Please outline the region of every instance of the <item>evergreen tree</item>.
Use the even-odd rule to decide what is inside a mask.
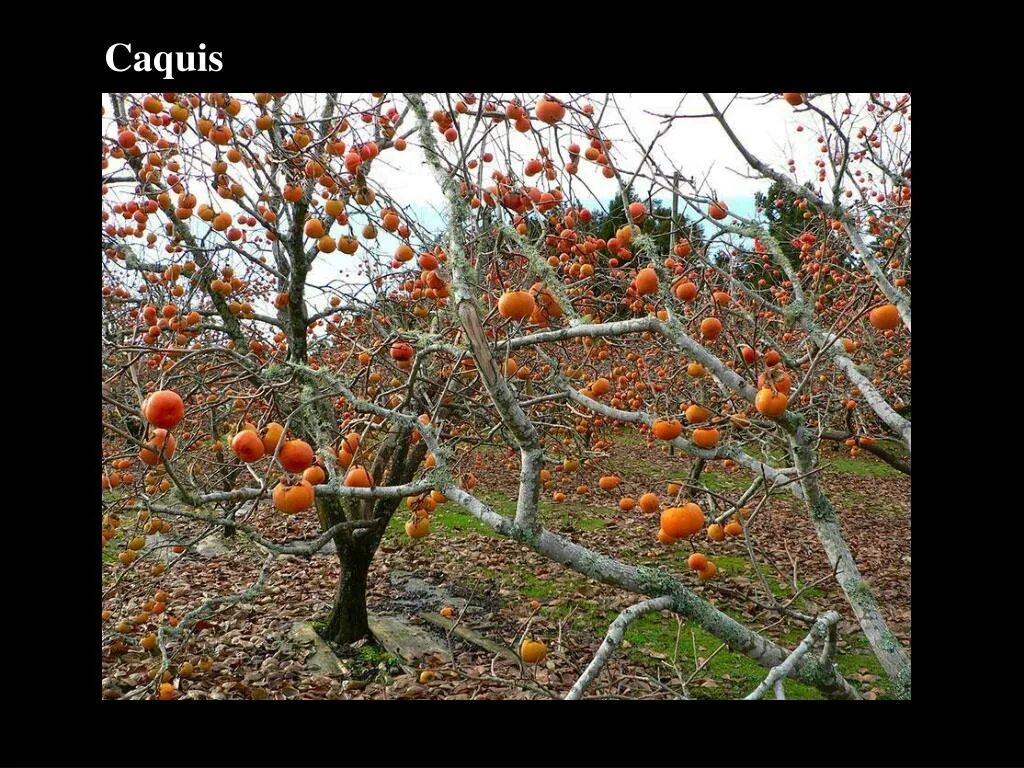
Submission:
[[[670,250],[672,224],[671,209],[657,200],[643,200],[631,189],[626,191],[629,202],[642,202],[648,207],[648,216],[640,226],[640,230],[654,239],[660,253],[668,255]],[[621,196],[617,195],[608,202],[607,211],[592,210],[593,218],[583,229],[584,233],[592,234],[607,241],[615,236],[615,232],[628,222]],[[677,240],[688,239],[693,249],[703,244],[703,231],[699,225],[690,224],[681,211],[678,215],[678,225]]]

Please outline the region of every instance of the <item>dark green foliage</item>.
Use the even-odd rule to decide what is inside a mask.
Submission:
[[[641,231],[653,238],[660,252],[669,253],[672,226],[671,208],[654,199],[642,199],[632,190],[626,190],[629,202],[643,202],[648,210],[648,216],[640,227]],[[608,204],[607,211],[592,210],[593,219],[585,225],[578,227],[583,232],[607,240],[615,236],[616,230],[625,225],[627,220],[621,197],[616,195]],[[703,232],[700,226],[689,223],[681,212],[678,217],[679,230],[677,240],[689,239],[692,248],[696,248],[704,242]]]

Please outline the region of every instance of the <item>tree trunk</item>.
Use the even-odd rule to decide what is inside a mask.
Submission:
[[[315,502],[321,530],[325,531],[342,522],[357,520],[377,522],[375,526],[356,530],[339,530],[333,538],[340,566],[339,582],[332,610],[323,635],[325,639],[341,644],[349,644],[370,635],[367,616],[366,593],[369,567],[389,521],[401,502],[401,498],[382,498],[357,500],[323,495],[316,497]],[[426,445],[421,441],[412,446],[410,426],[393,426],[386,439],[378,447],[374,461],[369,470],[374,486],[403,484],[409,482],[426,454]],[[304,429],[304,437],[313,444],[322,445],[327,443],[325,425],[335,419],[330,401],[320,397],[299,427]],[[311,392],[316,381],[304,375],[303,381]]]
[[[354,545],[347,545],[338,549],[340,568],[339,583],[330,617],[323,633],[325,639],[338,644],[350,644],[369,635],[368,617],[366,603],[367,575],[376,545],[369,549],[363,542],[372,537],[365,537],[360,540],[355,540]]]
[[[371,529],[362,532],[362,536],[355,538],[352,531],[339,531],[333,538],[340,566],[339,579],[332,609],[325,629],[322,633],[325,639],[340,644],[349,644],[369,635],[366,601],[366,594],[368,570],[380,538],[376,530]],[[345,503],[336,497],[318,497],[315,502],[322,529],[326,529],[347,519]]]

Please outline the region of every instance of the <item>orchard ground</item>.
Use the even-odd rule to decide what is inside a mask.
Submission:
[[[449,502],[433,512],[430,536],[415,541],[404,534],[405,514],[395,514],[371,568],[368,601],[372,613],[400,614],[434,634],[453,659],[405,663],[371,644],[336,649],[346,673],[329,676],[306,667],[311,648],[291,636],[297,622],[322,619],[330,607],[339,573],[335,556],[278,558],[261,594],[210,619],[184,640],[169,644],[173,672],[189,661],[192,674],[172,676],[180,698],[390,698],[487,699],[563,697],[592,658],[616,613],[636,601],[636,596],[595,583],[493,532]],[[830,608],[842,613],[838,659],[841,672],[868,698],[891,698],[890,683],[865,641],[799,502],[778,490],[745,530],[762,574],[754,573],[743,536],[712,543],[702,531],[689,542],[657,543],[658,513],[624,512],[616,506],[620,497],[655,492],[665,501],[668,481],[685,481],[692,461],[629,431],[617,435],[605,458],[576,472],[555,474],[554,485],[568,494],[566,502],[541,501],[540,514],[544,526],[622,561],[667,569],[725,612],[791,649],[806,635],[805,626],[749,602],[743,593],[767,605],[766,586],[781,603],[815,616]],[[855,458],[823,444],[821,476],[840,514],[843,532],[895,635],[910,652],[910,479],[865,453]],[[684,688],[691,697],[721,699],[744,697],[764,678],[767,670],[673,613],[652,613],[635,622],[586,697],[673,698]],[[113,585],[123,572],[115,558],[123,533],[109,543],[104,558],[104,607],[112,612],[102,629],[106,638],[122,618],[130,622],[157,589],[167,591],[166,613],[180,617],[210,597],[235,594],[257,579],[265,556],[241,534],[217,556],[204,557],[193,551],[172,560],[159,582],[145,566],[132,571],[132,601],[122,603]],[[550,652],[542,664],[523,667],[424,622],[416,614],[446,607],[443,599],[405,592],[395,574],[411,574],[452,595],[458,624],[516,650],[525,633],[546,643]],[[122,653],[103,657],[103,696],[111,699],[142,684],[161,661],[159,651],[144,651],[139,640],[157,626],[134,625]],[[477,454],[480,496],[502,514],[514,514],[518,464],[503,449],[493,448]],[[286,518],[265,504],[256,519],[271,538],[314,538],[320,531],[311,511]],[[700,478],[707,490],[734,501],[753,479],[747,471],[712,462]],[[705,584],[687,567],[686,559],[693,550],[712,556],[719,575]],[[201,523],[177,522],[173,540],[191,541],[203,531]],[[816,690],[787,679],[786,698],[822,698]],[[598,489],[597,477],[612,470],[624,479],[612,493]],[[435,677],[422,685],[419,673],[429,668]],[[132,536],[133,521],[125,517],[120,528]],[[593,490],[582,496],[573,490],[582,482]],[[152,581],[152,588],[138,589],[138,579]]]

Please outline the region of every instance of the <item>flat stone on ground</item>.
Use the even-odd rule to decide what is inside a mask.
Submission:
[[[326,675],[339,674],[348,674],[348,670],[317,632],[310,622],[297,622],[293,627],[290,636],[292,640],[303,645],[313,643],[314,652],[304,660],[306,668]]]
[[[381,614],[371,614],[368,618],[370,629],[379,642],[391,653],[409,662],[417,661],[426,656],[436,656],[446,664],[452,660],[450,652],[440,639],[431,632],[421,627],[412,624],[405,619],[397,616]]]
[[[196,543],[193,548],[196,554],[207,559],[218,557],[226,554],[230,551],[229,546],[225,544],[221,531],[215,531],[208,536]]]
[[[438,586],[408,572],[395,570],[390,573],[390,579],[393,585],[405,592],[411,600],[405,600],[405,602],[415,602],[419,609],[433,607],[442,608],[446,606],[452,606],[456,611],[460,611],[468,604],[466,599],[453,595],[444,585]]]

